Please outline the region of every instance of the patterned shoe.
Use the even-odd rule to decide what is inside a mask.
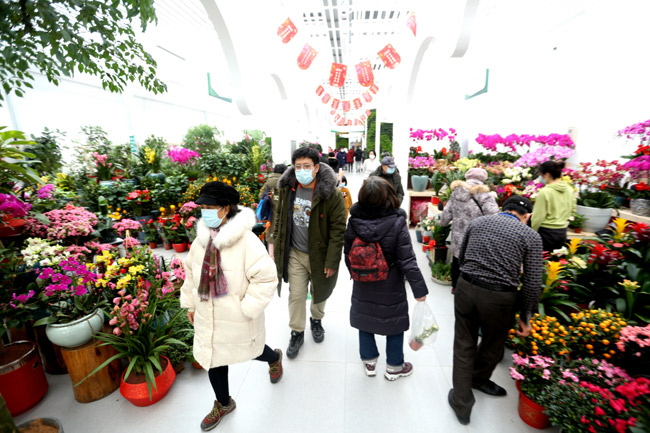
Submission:
[[[384,375],[387,380],[393,381],[401,377],[405,377],[411,375],[413,371],[413,367],[411,363],[405,362],[401,368],[397,367],[388,366]]]
[[[376,367],[377,361],[376,359],[374,360],[364,360],[362,361],[364,366],[365,372],[365,373],[368,377],[372,377],[376,376]]]
[[[215,428],[220,422],[223,417],[234,410],[236,406],[234,399],[230,398],[229,404],[225,406],[215,400],[214,406],[210,413],[205,417],[201,423],[201,429],[204,431],[209,431]]]
[[[278,354],[278,360],[275,362],[269,364],[269,374],[271,383],[275,384],[279,382],[282,377],[283,373],[282,359],[283,355],[282,350],[278,349],[273,350]]]

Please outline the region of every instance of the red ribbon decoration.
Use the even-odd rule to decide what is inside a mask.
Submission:
[[[338,109],[340,102],[340,100],[335,98],[332,101],[331,107],[335,110]]]
[[[355,66],[356,71],[359,82],[363,87],[367,87],[371,86],[374,82],[374,76],[372,68],[370,61],[366,61],[360,63]]]
[[[382,50],[378,52],[378,55],[382,61],[383,61],[387,68],[393,69],[400,64],[401,60],[400,56],[395,49],[391,44],[387,44]]]
[[[370,117],[371,113],[372,114],[371,110],[366,110],[366,111],[365,113],[367,117]]]
[[[412,31],[414,36],[416,36],[416,28],[417,26],[416,21],[415,12],[411,11],[408,16],[407,23],[407,27]]]
[[[377,85],[373,83],[370,87],[369,89],[373,94],[377,94],[379,89],[378,89]]]
[[[369,92],[364,92],[362,95],[362,96],[367,103],[371,102],[373,98],[372,97]]]
[[[319,97],[320,96],[324,93],[324,89],[322,85],[319,85],[317,88],[316,93]]]
[[[355,109],[359,109],[363,105],[360,99],[361,98],[355,98],[353,101],[353,102]]]
[[[299,67],[304,70],[308,69],[311,65],[318,52],[307,43],[304,46],[300,54],[299,54],[297,62]]]
[[[342,101],[342,108],[344,112],[349,112],[351,108],[351,104],[350,101]]]
[[[292,19],[288,18],[278,27],[277,34],[281,39],[284,44],[288,43],[298,32],[297,28],[291,20]]]
[[[322,98],[322,102],[325,104],[326,104],[330,101],[331,97],[332,96],[328,93],[325,93]]]
[[[347,65],[336,63],[332,63],[329,80],[329,84],[333,87],[339,88],[344,86],[347,69]]]

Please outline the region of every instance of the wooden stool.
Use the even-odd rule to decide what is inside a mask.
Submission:
[[[119,388],[120,384],[122,369],[121,359],[115,360],[101,370],[84,381],[81,385],[73,387],[78,383],[94,370],[108,359],[118,353],[111,345],[100,346],[101,342],[95,339],[84,345],[73,348],[62,348],[61,350],[72,382],[74,395],[75,399],[82,403],[92,402],[102,398],[110,394]]]

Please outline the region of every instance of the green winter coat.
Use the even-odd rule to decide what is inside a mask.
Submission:
[[[327,300],[336,285],[344,240],[344,235],[346,227],[346,213],[343,196],[336,186],[337,177],[333,170],[326,164],[320,164],[320,168],[317,174],[308,230],[309,242],[312,295],[314,304]],[[289,168],[282,176],[278,182],[279,194],[278,206],[274,209],[274,224],[273,228],[274,248],[274,254],[278,275],[278,294],[280,295],[282,281],[288,282],[288,263],[291,246],[291,234],[293,227],[293,206],[296,194],[295,190],[298,186],[293,168]],[[336,273],[329,278],[325,277],[325,268],[337,269]]]

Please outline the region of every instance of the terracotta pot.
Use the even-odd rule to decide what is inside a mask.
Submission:
[[[29,427],[31,430],[26,431],[43,431],[52,432],[63,433],[64,431],[61,421],[55,418],[35,418],[37,419],[30,420],[20,424],[17,427],[21,432]]]
[[[25,341],[20,341],[5,346],[6,352],[0,359],[0,392],[6,400],[7,407],[13,417],[34,407],[45,395],[48,389],[48,384],[36,346],[33,342]]]
[[[193,368],[197,369],[198,370],[202,370],[203,368],[198,362],[194,361],[192,363]]]
[[[12,218],[0,222],[0,238],[4,238],[21,234],[25,231],[25,224],[27,222],[23,219]]]
[[[416,339],[415,338],[411,340],[410,339],[409,346],[412,350],[417,351],[424,345]]]
[[[519,392],[519,398],[518,409],[519,415],[524,422],[530,426],[539,429],[544,429],[550,426],[550,421],[547,415],[543,413],[544,408],[527,397],[521,390],[519,382],[517,380],[516,385]]]
[[[181,253],[186,251],[187,247],[187,243],[185,242],[181,243],[173,243],[172,245],[174,249],[177,253]]]
[[[149,248],[152,249],[156,249],[158,246],[157,242],[149,242],[148,245],[149,243]]]
[[[573,229],[574,233],[578,234],[582,233],[582,228],[573,228],[572,231]]]
[[[164,242],[163,245],[165,250],[171,250],[172,248],[172,244],[168,242]]]
[[[126,371],[123,372],[120,386],[120,394],[126,398],[130,402],[136,406],[142,407],[151,405],[162,399],[167,393],[171,387],[176,377],[173,367],[167,357],[162,356],[160,361],[165,360],[166,365],[162,373],[155,377],[156,389],[152,388],[152,395],[150,400],[146,382],[132,384],[124,382],[124,375]]]

